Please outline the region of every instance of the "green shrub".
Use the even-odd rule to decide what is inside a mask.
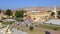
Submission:
[[[30,26],[30,30],[33,30],[33,26]]]
[[[26,24],[26,27],[28,27],[28,24]]]
[[[53,29],[56,30],[57,30],[57,28]]]
[[[18,28],[17,28],[18,30],[20,29]]]

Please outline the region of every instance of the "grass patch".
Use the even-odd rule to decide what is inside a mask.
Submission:
[[[45,34],[45,31],[40,30],[36,28],[35,28],[32,30],[29,29],[29,27],[17,26],[14,28],[21,28],[18,30],[23,30],[23,31],[28,33],[31,34]]]
[[[40,27],[41,27],[54,30],[59,30],[60,32],[60,27],[53,26],[41,24],[37,26]]]
[[[25,31],[31,34],[45,34],[45,32],[37,29],[33,29],[35,30],[30,31],[32,30],[27,30]]]

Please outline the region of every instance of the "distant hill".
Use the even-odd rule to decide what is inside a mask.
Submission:
[[[47,11],[52,10],[54,8],[52,7],[23,7],[25,8],[20,8],[16,10],[29,10],[27,11],[33,10],[37,10],[35,11],[40,10],[42,9],[42,8],[46,10]],[[57,10],[60,10],[60,7],[56,7]]]

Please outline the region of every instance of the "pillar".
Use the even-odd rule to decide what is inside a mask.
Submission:
[[[54,6],[53,11],[55,13],[54,17],[55,16],[56,19],[57,17],[56,6]]]

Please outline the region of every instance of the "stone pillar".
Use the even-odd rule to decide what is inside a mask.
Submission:
[[[54,15],[56,19],[57,17],[56,6],[54,6],[53,11],[55,15]]]
[[[7,25],[6,29],[4,30],[3,34],[6,34],[8,31],[10,25]]]

